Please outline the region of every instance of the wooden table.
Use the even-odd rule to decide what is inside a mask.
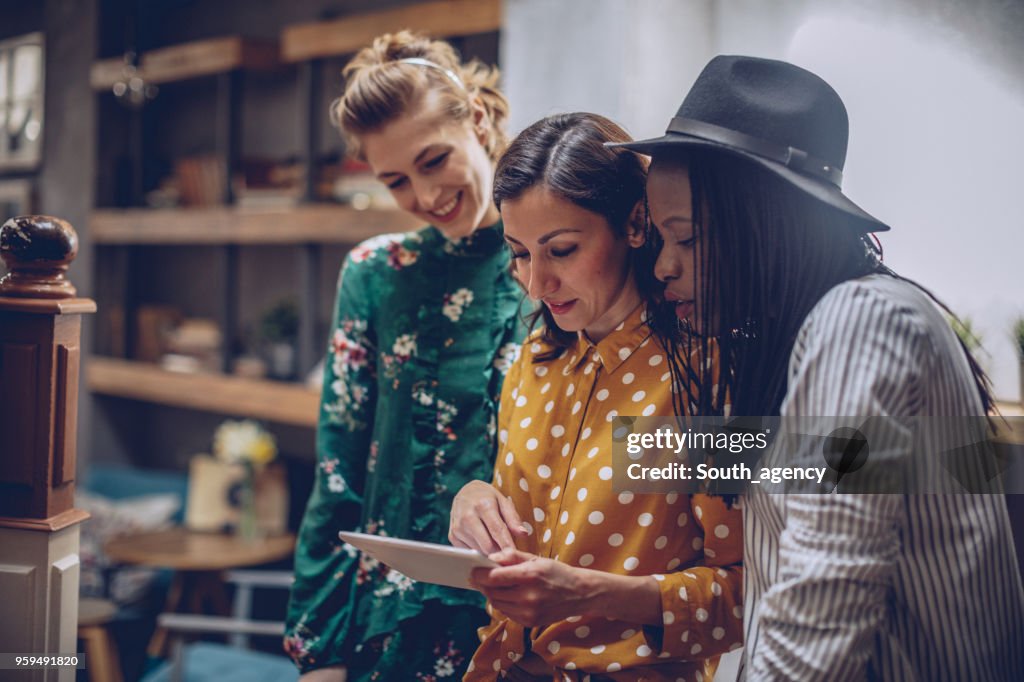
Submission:
[[[195,613],[203,613],[207,606],[220,615],[227,615],[230,610],[221,575],[222,571],[265,564],[286,558],[294,552],[295,537],[290,534],[266,537],[256,540],[246,540],[227,534],[194,532],[178,527],[169,530],[122,535],[106,543],[105,552],[115,562],[170,569],[174,571],[165,606],[164,612],[180,612],[186,609]],[[157,627],[147,649],[150,656],[159,657],[163,655],[167,634],[165,629]]]

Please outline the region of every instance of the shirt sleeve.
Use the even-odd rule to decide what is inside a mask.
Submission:
[[[703,544],[704,565],[661,576],[655,576],[659,583],[663,622],[663,628],[644,627],[652,649],[664,656],[682,660],[700,660],[714,657],[740,646],[743,638],[742,571],[743,534],[741,509],[736,506],[729,508],[720,497],[698,494],[691,497],[691,510],[704,537],[697,536],[694,541]]]
[[[481,682],[485,680],[493,680],[495,675],[495,662],[501,659],[503,644],[508,638],[507,634],[509,630],[516,632],[518,642],[522,642],[522,628],[509,620],[500,610],[496,609],[488,602],[485,608],[490,621],[478,629],[478,634],[481,644],[475,652],[464,677],[464,682]],[[523,365],[529,363],[530,359],[525,351],[516,356],[504,379],[500,399],[498,417],[498,455],[495,463],[492,484],[502,495],[506,494],[502,477],[503,459],[506,452],[509,435],[508,428],[511,423],[512,408],[520,387],[520,379]]]
[[[902,495],[833,494],[787,495],[784,506],[785,527],[780,535],[778,580],[763,595],[757,609],[760,631],[757,646],[749,651],[749,680],[864,680],[874,638],[890,607],[887,600],[900,550],[905,501]],[[931,345],[918,311],[889,301],[878,292],[855,282],[838,286],[816,308],[798,336],[790,369],[790,386],[782,410],[782,418],[821,415],[906,416],[916,413],[921,379],[926,374]],[[884,446],[895,460],[912,446],[909,434],[896,432]]]
[[[368,459],[371,455],[374,412],[377,398],[376,373],[376,346],[369,302],[372,298],[369,267],[348,257],[342,269],[326,358],[317,435],[317,464],[314,485],[300,529],[295,556],[295,582],[292,589],[286,627],[285,648],[303,671],[339,663],[345,652],[339,644],[346,639],[354,605],[355,573],[358,569],[357,555],[336,537],[339,530],[356,528],[360,522]]]
[[[497,474],[503,458],[508,449],[509,433],[509,427],[511,423],[514,404],[521,386],[522,364],[529,363],[532,356],[527,357],[520,349],[515,355],[501,386],[498,404],[498,417],[497,421],[498,437],[497,454],[492,481],[498,489],[502,488],[497,483]]]

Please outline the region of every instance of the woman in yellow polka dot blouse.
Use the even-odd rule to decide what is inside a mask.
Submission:
[[[671,348],[675,326],[674,310],[662,302],[653,275],[653,258],[645,239],[643,201],[645,165],[604,143],[629,139],[613,122],[592,114],[570,114],[546,117],[521,133],[497,165],[495,191],[513,261],[514,274],[531,299],[539,301],[541,322],[506,378],[499,416],[499,453],[492,485],[477,481],[464,487],[453,503],[450,541],[489,553],[502,567],[474,572],[474,581],[489,600],[490,624],[480,630],[481,642],[464,679],[611,681],[711,680],[719,655],[740,645],[742,634],[741,582],[742,534],[740,511],[709,495],[614,493],[612,483],[611,427],[615,415],[671,416],[678,409],[671,388],[679,375]]]

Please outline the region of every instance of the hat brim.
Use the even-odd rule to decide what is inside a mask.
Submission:
[[[866,232],[882,232],[891,229],[888,225],[869,214],[845,196],[839,188],[824,182],[799,173],[776,161],[768,159],[735,147],[697,137],[670,132],[660,137],[622,143],[606,143],[607,147],[623,148],[652,157],[660,153],[691,148],[712,149],[747,159],[774,173],[810,196],[841,211],[857,221],[858,225]]]

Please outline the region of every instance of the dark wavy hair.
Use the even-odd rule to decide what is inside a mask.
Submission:
[[[503,201],[517,198],[535,186],[543,186],[558,196],[584,209],[605,217],[617,237],[625,239],[633,212],[644,199],[647,167],[646,159],[627,150],[607,147],[606,142],[630,142],[630,136],[614,122],[597,114],[579,112],[548,116],[529,126],[514,139],[497,163],[493,191],[494,202],[500,210]],[[644,245],[629,251],[631,271],[648,311],[648,322],[656,330],[669,327],[666,323],[673,313],[662,300],[663,285],[654,278],[655,251],[648,235]],[[535,356],[538,363],[557,358],[578,339],[576,335],[560,329],[546,306],[541,305],[529,318],[531,328],[542,322],[542,339],[549,349]]]
[[[843,213],[804,194],[774,174],[740,157],[707,150],[693,150],[665,159],[688,166],[693,199],[692,214],[698,235],[696,256],[704,266],[701,307],[703,335],[685,335],[681,350],[688,357],[697,349],[700,357],[708,357],[710,339],[718,345],[719,373],[716,381],[709,362],[696,367],[683,363],[688,375],[685,385],[692,415],[722,415],[725,403],[731,402],[731,416],[778,416],[787,388],[787,366],[799,329],[815,304],[833,287],[845,281],[876,273],[904,280],[920,289],[953,319],[953,312],[925,287],[899,275],[882,263],[880,247]],[[995,405],[987,375],[961,341],[986,413]],[[655,248],[661,248],[655,236]]]

